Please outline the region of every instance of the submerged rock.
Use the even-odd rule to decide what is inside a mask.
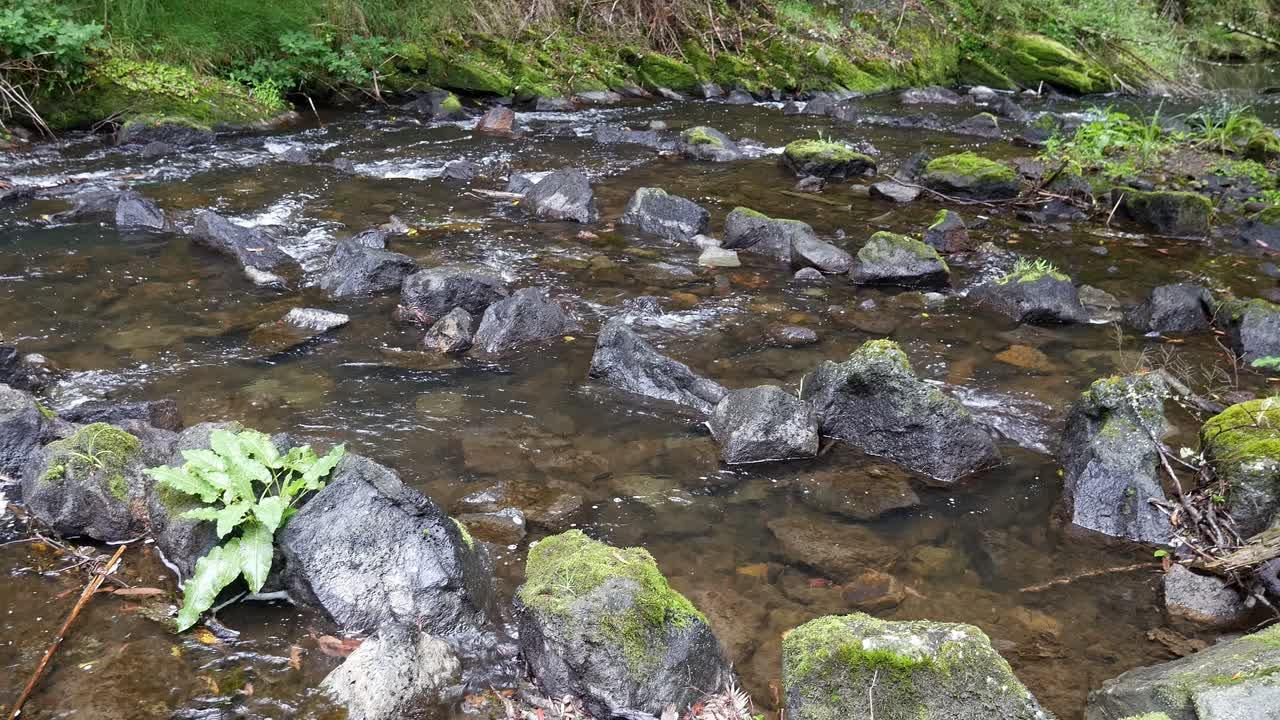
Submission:
[[[1046,720],[1050,718],[978,627],[922,620],[898,622],[881,620],[860,613],[839,617],[821,617],[792,630],[783,640],[783,679],[787,717],[796,720],[878,717],[887,720]]]
[[[895,180],[887,180],[872,184],[869,191],[871,197],[898,203],[907,203],[912,202],[919,198],[923,191],[917,187],[911,186]]]
[[[1089,694],[1086,720],[1116,720],[1130,716],[1148,717],[1145,713],[1164,714],[1171,720],[1259,720],[1273,716],[1280,703],[1280,686],[1276,682],[1275,673],[1280,664],[1280,624],[1265,630],[1216,644],[1187,657],[1161,664],[1134,669],[1103,683],[1101,687]]]
[[[928,162],[924,169],[922,181],[929,188],[948,195],[985,200],[1014,198],[1018,195],[1020,188],[1017,174],[1009,167],[970,152],[942,156]]]
[[[395,472],[366,458],[348,453],[336,466],[326,487],[312,497],[280,532],[276,542],[285,559],[285,580],[292,599],[321,610],[347,631],[371,631],[391,625],[415,627],[425,633],[445,637],[469,636],[490,630],[494,609],[494,591],[485,553],[433,501],[403,483]]]
[[[496,354],[507,352],[526,344],[558,337],[581,330],[576,319],[557,302],[549,298],[546,288],[531,287],[518,290],[509,297],[489,305],[485,310],[474,337],[474,347],[485,353]]]
[[[1276,523],[1280,507],[1280,398],[1270,397],[1248,401],[1232,406],[1207,421],[1200,431],[1202,448],[1218,479],[1226,484],[1225,507],[1230,513],[1241,536],[1247,538]]]
[[[1141,225],[1162,235],[1178,237],[1202,237],[1208,234],[1213,205],[1207,196],[1189,192],[1157,191],[1144,192],[1128,188],[1113,191],[1122,194],[1121,209],[1128,217]]]
[[[25,392],[40,392],[53,383],[61,372],[46,356],[35,353],[20,354],[14,345],[0,345],[0,383]]]
[[[473,317],[463,308],[455,307],[432,325],[424,336],[422,345],[425,350],[446,354],[458,354],[466,352],[473,344]]]
[[[681,133],[678,143],[678,150],[684,156],[691,159],[718,162],[729,162],[741,159],[744,155],[737,144],[722,132],[706,126],[699,126],[688,129]]]
[[[594,717],[633,717],[636,712],[657,716],[668,706],[685,707],[732,680],[732,672],[704,616],[684,597],[669,587],[650,554],[641,548],[615,549],[574,530],[539,541],[529,552],[525,584],[517,591],[520,648],[542,690],[552,697],[579,697]]]
[[[31,457],[49,438],[52,412],[47,414],[31,395],[0,383],[0,474],[15,480],[20,478]]]
[[[944,394],[936,387],[916,377],[905,354],[896,343],[885,340],[866,342],[843,363],[824,362],[804,385],[804,396],[812,405],[819,418],[822,433],[846,441],[870,454],[887,457],[911,469],[943,482],[952,482],[998,462],[999,455],[990,436],[958,402]]]
[[[318,286],[334,298],[371,295],[392,290],[401,286],[406,277],[418,269],[416,262],[408,256],[382,249],[372,248],[353,239],[340,241],[318,281]]]
[[[683,197],[671,195],[659,188],[643,187],[636,190],[629,201],[620,220],[621,224],[637,226],[641,231],[679,242],[688,242],[695,236],[705,233],[709,224],[710,214],[706,209]]]
[[[153,202],[132,191],[127,191],[121,194],[115,209],[115,223],[118,228],[139,228],[155,230],[163,230],[166,225],[164,212]]]
[[[138,401],[134,402],[106,400],[89,401],[63,411],[58,415],[62,420],[79,424],[103,423],[118,425],[130,420],[141,421],[152,427],[179,433],[184,427],[177,403],[172,398],[152,401]]]
[[[424,708],[449,703],[461,695],[461,664],[448,644],[442,640],[408,626],[390,625],[381,628],[374,636],[364,639],[356,650],[323,679],[320,688],[337,704],[347,709],[348,720],[394,720],[416,716]]]
[[[1047,263],[1020,262],[1012,271],[1000,278],[980,285],[970,294],[974,299],[1021,323],[1045,324],[1085,322],[1089,318],[1080,300],[1079,293],[1069,277]]]
[[[1159,286],[1152,290],[1148,300],[1129,314],[1128,321],[1136,328],[1144,332],[1188,334],[1206,332],[1211,328],[1213,297],[1204,286],[1188,283]]]
[[[812,568],[836,582],[842,582],[856,577],[867,570],[887,567],[893,564],[899,555],[899,549],[865,525],[829,518],[808,516],[797,512],[768,521],[767,526],[780,545],[783,557],[792,564]]]
[[[401,297],[396,316],[405,321],[432,324],[454,308],[461,307],[474,317],[483,314],[490,305],[508,297],[510,293],[502,279],[486,270],[464,266],[446,266],[417,271],[405,279],[401,287]]]
[[[930,287],[948,284],[951,270],[933,247],[913,238],[883,231],[875,233],[857,253],[850,277],[853,282],[860,284],[884,284],[911,287]]]
[[[899,101],[903,104],[928,104],[957,105],[964,101],[962,97],[952,90],[939,86],[930,86],[922,88],[913,88],[902,91],[899,95]]]
[[[728,392],[716,406],[709,422],[712,435],[720,446],[721,456],[726,463],[732,465],[813,457],[817,454],[819,442],[818,423],[811,407],[796,396],[776,386],[766,385]]]
[[[817,139],[796,140],[785,147],[782,157],[782,164],[799,177],[815,176],[828,179],[845,179],[855,177],[872,176],[876,174],[877,165],[874,159],[846,144]]]
[[[624,319],[620,317],[607,322],[600,331],[589,371],[589,377],[631,393],[687,406],[709,415],[727,392],[724,387],[695,373],[686,365],[661,354],[629,327]]]
[[[278,354],[299,346],[330,331],[346,325],[351,318],[347,315],[315,308],[294,308],[278,321],[265,323],[254,329],[250,334],[250,342],[258,349],[268,354]]]
[[[1164,577],[1165,608],[1171,617],[1206,627],[1222,628],[1237,625],[1246,617],[1247,611],[1241,594],[1220,577],[1197,574],[1178,563],[1173,563]]]
[[[191,236],[194,241],[214,251],[234,258],[244,267],[269,272],[286,272],[299,273],[300,269],[295,260],[278,247],[277,243],[260,230],[241,226],[211,211],[203,211],[198,214]]]
[[[543,219],[584,223],[594,222],[598,217],[594,195],[587,176],[579,170],[559,170],[551,173],[537,182],[525,194],[524,205],[536,216]]]
[[[1239,355],[1240,359],[1256,366],[1276,367],[1270,363],[1280,362],[1269,358],[1280,358],[1280,306],[1262,299],[1224,301],[1216,307],[1215,319],[1227,334],[1233,350]]]
[[[959,213],[946,209],[938,211],[933,222],[926,231],[922,241],[940,252],[946,254],[971,251],[976,245],[970,238],[967,227]]]
[[[1169,431],[1162,407],[1167,391],[1162,380],[1154,374],[1099,379],[1072,405],[1062,442],[1062,458],[1064,469],[1063,507],[1070,521],[1076,526],[1114,537],[1140,542],[1162,544],[1170,541],[1172,530],[1165,516],[1148,503],[1150,499],[1164,500],[1158,442]]]

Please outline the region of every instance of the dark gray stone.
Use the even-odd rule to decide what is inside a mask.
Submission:
[[[496,354],[507,352],[527,344],[560,337],[567,334],[578,332],[581,328],[576,319],[557,302],[549,298],[545,288],[531,287],[517,291],[507,298],[494,303],[485,309],[474,338],[474,347],[482,352]]]
[[[917,200],[923,191],[918,188],[906,185],[894,180],[888,180],[875,183],[870,186],[870,193],[871,197],[897,203],[908,203]]]
[[[953,127],[952,132],[959,134],[994,139],[1001,137],[1001,130],[997,118],[989,113],[979,113],[964,120]]]
[[[765,338],[766,344],[774,347],[793,348],[816,344],[819,340],[818,334],[812,329],[793,325],[775,324],[766,327]]]
[[[131,191],[126,191],[120,195],[115,211],[115,224],[121,228],[132,228],[160,230],[165,228],[165,217],[163,211],[153,202]]]
[[[1189,334],[1206,332],[1211,328],[1213,299],[1211,293],[1203,286],[1187,283],[1154,287],[1147,302],[1135,309],[1129,316],[1129,322],[1136,328],[1144,332]]]
[[[331,297],[338,298],[374,295],[401,287],[407,277],[418,269],[416,262],[408,256],[382,249],[371,248],[352,239],[339,242],[317,284]]]
[[[1165,609],[1171,617],[1201,626],[1216,628],[1228,628],[1238,625],[1246,619],[1248,613],[1241,594],[1220,577],[1208,575],[1200,575],[1175,562],[1164,576]]]
[[[117,131],[115,137],[117,145],[147,145],[158,142],[179,147],[186,147],[209,144],[215,141],[215,135],[210,129],[186,124],[162,121],[154,122],[146,120],[133,120],[125,122]]]
[[[730,465],[804,458],[816,456],[819,444],[818,424],[812,408],[795,395],[776,386],[767,385],[728,392],[715,407],[709,423],[712,434],[720,446],[721,458]]]
[[[32,456],[46,442],[51,439],[51,421],[42,412],[34,397],[20,390],[0,383],[0,473],[14,480],[19,479]]]
[[[629,201],[620,220],[622,224],[636,226],[642,231],[674,241],[687,243],[695,236],[706,232],[711,215],[706,209],[685,198],[669,194],[659,188],[643,187],[636,190]]]
[[[1064,280],[1048,273],[1029,279],[1024,279],[1014,276],[986,283],[974,289],[970,296],[980,303],[988,306],[1020,322],[1038,324],[1077,323],[1087,321],[1088,316],[1081,304],[1078,291],[1069,278]]]
[[[908,89],[899,94],[899,101],[903,104],[926,104],[959,105],[963,100],[962,96],[951,90],[940,86],[927,86],[929,87]]]
[[[540,180],[525,193],[524,205],[536,216],[543,219],[584,223],[593,222],[599,217],[589,180],[585,174],[576,170],[559,170],[551,173]]]
[[[460,307],[474,317],[483,314],[490,305],[509,296],[509,291],[502,279],[485,270],[461,266],[448,266],[420,270],[406,277],[402,285],[402,293],[397,315],[402,320],[427,324],[433,324],[451,310]]]
[[[425,350],[446,354],[460,354],[470,349],[473,343],[473,317],[462,307],[455,307],[433,324],[423,338],[422,345]]]
[[[183,428],[182,418],[177,404],[172,398],[153,401],[122,402],[109,400],[89,401],[58,413],[60,418],[72,423],[85,424],[100,422],[111,424],[119,424],[127,420],[139,420],[153,427],[179,433]]]
[[[623,318],[615,318],[604,325],[600,332],[588,375],[606,384],[635,394],[688,406],[709,415],[727,391],[721,385],[696,374],[686,365],[661,354],[629,327]]]
[[[56,381],[61,371],[45,356],[35,353],[20,354],[14,345],[0,345],[0,384],[5,384],[15,389],[27,392],[40,392]]]
[[[277,242],[258,229],[241,226],[211,211],[201,211],[197,217],[191,236],[194,241],[216,252],[234,258],[244,267],[270,272],[285,272],[300,273],[300,269],[294,259],[278,247]]]
[[[923,241],[934,248],[940,253],[946,254],[971,251],[974,247],[974,243],[969,236],[967,228],[960,214],[953,211],[944,209],[940,211],[924,234]]]
[[[947,284],[949,280],[949,267],[934,248],[913,238],[882,231],[874,234],[856,255],[849,277],[854,283],[896,285],[907,287],[934,287]]]
[[[1233,350],[1247,363],[1264,358],[1280,356],[1280,306],[1264,299],[1218,302],[1215,313],[1215,321],[1227,334]]]

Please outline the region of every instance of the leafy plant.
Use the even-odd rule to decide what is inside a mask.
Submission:
[[[346,453],[343,445],[335,446],[326,456],[318,457],[309,446],[294,447],[281,456],[268,435],[250,429],[237,433],[219,429],[210,435],[210,449],[184,450],[185,463],[182,467],[162,466],[145,471],[166,489],[197,500],[204,506],[185,511],[180,517],[216,523],[217,536],[224,541],[196,562],[193,575],[183,584],[183,606],[176,620],[179,632],[194,625],[222,590],[242,575],[252,592],[260,591],[271,569],[275,534],[297,510],[298,503],[309,494],[324,488],[324,479]]]

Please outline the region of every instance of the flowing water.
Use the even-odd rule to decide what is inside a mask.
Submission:
[[[940,207],[928,201],[897,207],[830,186],[819,201],[782,194],[795,182],[772,155],[731,164],[696,164],[636,146],[596,144],[589,135],[593,124],[704,124],[775,147],[814,134],[873,143],[890,171],[917,150],[975,149],[1006,160],[1033,153],[1010,144],[938,133],[842,125],[827,118],[783,115],[777,105],[649,104],[568,114],[521,114],[531,131],[516,139],[474,136],[463,124],[428,124],[389,111],[334,114],[277,135],[228,138],[208,150],[146,160],[84,136],[5,158],[11,180],[135,187],[171,212],[213,207],[247,224],[271,225],[312,271],[337,240],[397,216],[417,230],[390,245],[427,266],[464,261],[488,266],[515,285],[547,285],[585,321],[583,334],[498,360],[441,360],[413,351],[422,331],[392,320],[396,296],[330,301],[314,288],[286,294],[253,288],[231,262],[195,247],[181,234],[121,232],[110,226],[49,222],[67,203],[48,199],[0,209],[0,338],[51,358],[71,372],[50,395],[55,411],[92,398],[177,400],[186,421],[227,420],[348,448],[388,464],[450,511],[465,512],[467,496],[501,483],[540,525],[517,546],[490,546],[504,598],[520,583],[527,544],[550,531],[578,527],[613,544],[645,546],[674,585],[706,611],[760,710],[777,710],[782,633],[816,616],[852,611],[839,587],[806,564],[806,552],[784,552],[767,524],[787,519],[824,533],[855,524],[871,530],[887,569],[908,589],[901,603],[876,615],[973,623],[984,630],[1043,704],[1061,718],[1081,718],[1088,689],[1130,668],[1167,659],[1157,566],[1024,592],[1053,578],[1151,560],[1151,549],[1083,536],[1062,525],[1054,510],[1062,483],[1054,454],[1069,404],[1094,378],[1136,366],[1144,349],[1222,386],[1236,381],[1211,335],[1174,345],[1135,336],[1118,338],[1113,326],[1021,327],[975,307],[957,292],[929,300],[916,293],[853,287],[840,277],[818,287],[791,284],[786,270],[744,253],[743,268],[710,272],[696,266],[697,253],[613,225],[636,187],[658,186],[708,207],[717,236],[727,211],[738,205],[809,222],[821,236],[854,251],[877,228],[920,234]],[[946,386],[998,435],[1006,462],[953,488],[932,488],[884,461],[841,447],[813,461],[737,469],[720,466],[714,441],[686,420],[586,380],[596,327],[630,297],[659,295],[669,313],[644,321],[643,332],[663,351],[732,388],[773,382],[794,389],[821,360],[841,359],[864,341],[887,334],[903,345],[921,375]],[[239,638],[170,634],[142,599],[101,596],[88,607],[23,715],[37,718],[326,717],[335,712],[313,689],[339,659],[325,655],[317,638],[334,630],[311,613],[278,603],[236,604],[218,613]],[[980,239],[1052,260],[1075,278],[1137,304],[1152,286],[1195,278],[1251,296],[1275,285],[1255,259],[1226,247],[1147,237],[1119,225],[1081,224],[1066,232],[1023,224],[1006,209],[958,207]],[[0,702],[16,695],[84,581],[52,547],[20,541],[0,548]],[[438,177],[445,161],[470,158],[496,178],[507,171],[583,167],[592,178],[603,220],[593,227],[528,221],[511,205],[467,193],[468,185]],[[325,307],[352,315],[350,325],[283,356],[263,357],[248,340],[250,329],[297,306]],[[126,552],[125,573],[139,585],[173,589],[173,580],[144,544]],[[763,329],[778,321],[814,327],[823,341],[801,350],[766,347]],[[995,359],[1009,345],[1033,346],[1044,353],[1029,369]],[[804,494],[808,478],[835,479],[847,494],[835,499]],[[1194,444],[1195,420],[1175,414],[1176,443]],[[278,155],[292,147],[309,151],[316,164],[287,164]],[[866,508],[903,505],[914,494],[919,503],[873,518]],[[0,542],[18,537],[12,514],[4,513]],[[354,176],[323,164],[340,157],[356,163]],[[971,285],[975,269],[958,266],[955,288]],[[902,114],[893,100],[876,101],[870,110]],[[1242,388],[1263,391],[1261,379],[1243,375]]]

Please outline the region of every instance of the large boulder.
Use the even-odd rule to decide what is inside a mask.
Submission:
[[[744,251],[771,257],[798,267],[813,267],[825,273],[846,273],[852,266],[852,258],[847,252],[818,238],[811,226],[799,220],[774,218],[744,207],[738,207],[731,211],[726,219],[724,248]]]
[[[1089,695],[1085,720],[1117,720],[1131,716],[1147,717],[1146,713],[1162,713],[1170,720],[1261,720],[1275,718],[1280,704],[1280,685],[1276,677],[1280,662],[1280,625],[1274,625],[1266,630],[1219,643],[1189,656],[1166,663],[1134,669],[1107,681]]]
[[[1153,288],[1148,300],[1129,314],[1128,321],[1136,328],[1144,332],[1187,334],[1206,332],[1211,328],[1213,297],[1204,286],[1188,283],[1180,283]]]
[[[1280,505],[1280,396],[1252,400],[1232,406],[1207,421],[1200,431],[1202,448],[1218,479],[1226,484],[1226,508],[1234,519],[1238,530],[1245,537],[1258,533],[1275,522]]]
[[[501,278],[484,270],[461,266],[448,266],[420,270],[406,277],[401,287],[401,299],[396,314],[403,320],[431,325],[454,308],[460,307],[473,316],[480,316],[492,304],[510,296],[509,290]]]
[[[0,383],[0,474],[15,480],[19,478],[31,457],[49,438],[51,427],[51,413],[43,409],[31,395]]]
[[[1166,191],[1140,191],[1128,188],[1114,190],[1123,195],[1119,205],[1125,215],[1140,225],[1159,234],[1177,237],[1203,237],[1208,234],[1213,207],[1211,200],[1206,196],[1190,192]]]
[[[685,598],[670,587],[647,551],[639,548],[618,549],[589,538],[580,531],[574,530],[539,541],[529,552],[525,583],[517,593],[520,649],[535,678],[549,697],[579,697],[593,717],[635,717],[638,712],[658,717],[669,704],[682,709],[732,680],[732,672],[704,616]]]
[[[1113,82],[1111,73],[1095,61],[1084,57],[1074,50],[1059,42],[1042,35],[1030,33],[1013,33],[1000,38],[995,47],[995,59],[1001,71],[1015,82],[1027,88],[1038,89],[1042,82],[1055,88],[1080,94],[1088,94],[1110,90]]]
[[[706,209],[685,198],[669,194],[660,188],[643,187],[636,190],[629,201],[620,222],[625,225],[633,225],[644,231],[676,242],[689,242],[695,236],[705,233],[709,224],[710,214]]]
[[[817,454],[819,443],[818,423],[811,407],[796,396],[776,386],[766,385],[728,392],[716,406],[709,423],[712,434],[719,445],[722,458],[730,465],[813,457]]]
[[[348,720],[396,720],[418,716],[422,708],[442,705],[457,699],[461,692],[461,665],[447,642],[411,627],[400,625],[382,626],[374,636],[364,639],[356,650],[324,678],[320,687],[337,705],[346,708]]]
[[[1227,628],[1240,624],[1246,617],[1248,612],[1240,593],[1222,578],[1211,575],[1199,575],[1181,564],[1173,563],[1165,574],[1163,582],[1166,612],[1173,618],[1185,621],[1195,625],[1213,628]]]
[[[856,177],[874,176],[878,168],[874,159],[846,144],[819,139],[808,139],[793,141],[785,147],[782,156],[782,164],[799,177],[815,176],[830,179],[844,179]]]
[[[584,223],[594,222],[598,217],[594,195],[589,180],[585,174],[577,170],[561,170],[549,174],[537,182],[525,195],[522,205],[537,217],[550,220]]]
[[[1149,503],[1150,499],[1164,500],[1158,443],[1168,430],[1163,405],[1167,391],[1158,374],[1104,378],[1093,383],[1072,406],[1062,441],[1062,460],[1064,467],[1063,507],[1070,521],[1076,526],[1114,537],[1140,542],[1163,544],[1169,541],[1172,533],[1168,519]]]
[[[494,303],[486,308],[473,339],[474,347],[482,352],[496,354],[507,352],[526,344],[563,336],[581,329],[576,319],[556,301],[550,299],[545,288],[529,287],[515,292],[509,297]]]
[[[948,284],[951,270],[935,248],[913,238],[884,231],[874,233],[857,254],[849,277],[857,284],[881,284],[911,287],[931,287]]]
[[[142,471],[166,460],[173,435],[161,432],[159,442],[145,444],[138,436],[107,423],[94,423],[79,428],[70,436],[48,444],[28,464],[22,473],[22,496],[28,511],[56,533],[65,536],[84,536],[106,542],[116,542],[135,538],[147,530],[145,506],[152,482]]]
[[[851,615],[821,617],[792,630],[783,640],[783,675],[786,715],[793,720],[825,720],[875,717],[884,720],[1048,720],[1051,716],[1043,710],[981,630],[970,625],[921,620],[894,622],[859,613]]]
[[[489,630],[494,610],[494,589],[486,554],[436,503],[402,482],[395,472],[367,458],[347,453],[333,471],[327,486],[312,497],[278,534],[278,544],[285,559],[285,579],[291,599],[322,611],[345,630],[370,632],[391,624],[414,627],[429,634],[448,638],[473,636]]]
[[[925,165],[922,181],[926,187],[947,195],[985,200],[1014,198],[1019,194],[1020,186],[1017,173],[1005,165],[969,152],[937,157]]]
[[[691,159],[718,162],[728,162],[741,159],[744,155],[737,144],[723,133],[711,127],[699,126],[685,130],[680,136],[677,147],[682,155]]]
[[[1280,362],[1280,305],[1261,299],[1227,301],[1218,304],[1215,314],[1215,320],[1226,333],[1234,351],[1246,362],[1264,367]]]
[[[934,386],[916,377],[905,353],[892,341],[878,340],[865,343],[843,363],[824,362],[804,384],[804,396],[812,405],[819,418],[822,433],[846,441],[873,455],[883,456],[941,482],[952,482],[998,462],[999,455],[990,436],[959,403]]]
[[[241,226],[211,211],[202,211],[197,217],[190,235],[194,241],[216,252],[234,258],[244,267],[264,272],[300,274],[300,269],[296,261],[279,247],[275,241],[259,229]]]
[[[462,105],[460,100],[454,93],[441,89],[434,89],[417,97],[401,106],[405,110],[422,114],[434,120],[459,120],[466,119],[470,116]]]
[[[658,352],[629,327],[625,319],[620,317],[607,322],[600,331],[589,371],[590,377],[628,392],[690,407],[709,415],[727,392],[724,387],[693,372],[689,367]]]
[[[354,240],[343,240],[338,244],[318,282],[318,286],[334,298],[371,295],[389,291],[401,286],[406,277],[418,269],[415,261],[408,256],[383,249],[369,247]]]
[[[1046,324],[1087,322],[1088,314],[1081,303],[1078,291],[1069,277],[1043,261],[1034,263],[1020,261],[1013,270],[1002,277],[976,287],[970,295],[977,301],[1021,323]]]

